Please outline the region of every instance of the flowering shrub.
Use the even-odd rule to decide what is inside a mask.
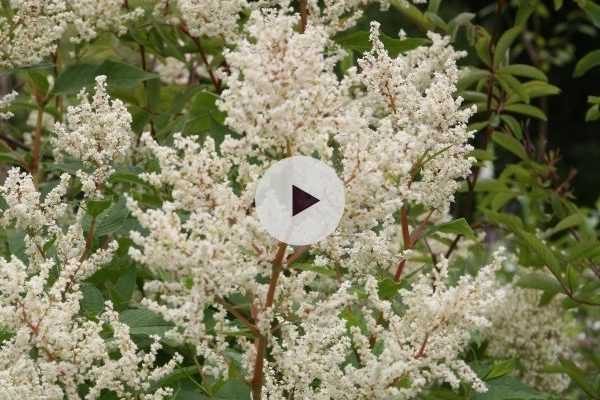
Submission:
[[[497,2],[496,15],[513,22],[506,30],[489,32],[472,13],[459,13],[449,19],[440,1],[375,0],[177,0],[12,0],[3,2],[0,17],[0,67],[8,90],[0,99],[0,399],[254,399],[360,400],[373,399],[462,399],[485,400],[600,398],[597,345],[600,298],[600,260],[596,211],[576,207],[554,152],[532,147],[529,133],[546,119],[541,101],[560,92],[547,78],[548,65],[515,63],[519,37],[532,49],[528,29],[545,11],[542,1]],[[297,154],[317,158],[334,168],[345,186],[345,212],[334,234],[314,245],[293,247],[269,237],[257,218],[254,201],[257,180],[274,162]],[[600,5],[579,0],[580,13],[598,25]],[[592,54],[578,64],[580,75],[600,63]]]

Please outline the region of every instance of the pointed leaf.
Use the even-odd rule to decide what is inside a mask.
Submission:
[[[542,81],[547,81],[548,79],[544,72],[539,69],[529,65],[523,64],[512,64],[499,69],[499,72],[518,76],[523,77],[530,78]]]
[[[586,55],[577,62],[574,72],[573,77],[580,77],[586,73],[586,72],[595,67],[600,66],[600,50],[594,50]]]
[[[522,30],[522,26],[516,26],[509,29],[503,33],[498,42],[495,48],[494,55],[494,65],[498,66],[504,59],[508,50],[520,34]]]
[[[520,142],[511,136],[498,132],[494,132],[492,136],[493,141],[505,149],[509,151],[525,161],[528,157],[524,147]]]
[[[510,104],[505,107],[505,110],[539,119],[547,122],[547,118],[543,111],[539,108],[528,104]]]

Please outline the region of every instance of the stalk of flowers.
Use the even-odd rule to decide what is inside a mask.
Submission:
[[[448,39],[430,33],[431,46],[423,46],[391,59],[379,38],[379,24],[373,23],[371,27],[372,50],[359,59],[359,71],[351,70],[347,79],[363,86],[363,91],[355,93],[354,106],[345,107],[348,119],[340,124],[339,132],[335,137],[342,153],[343,177],[347,187],[346,203],[350,216],[342,219],[337,234],[320,245],[327,253],[332,262],[342,263],[355,272],[363,273],[370,268],[389,270],[399,279],[410,251],[416,245],[428,224],[448,218],[448,210],[461,179],[468,175],[474,159],[469,156],[472,147],[468,142],[472,135],[467,128],[467,122],[475,108],[461,108],[462,99],[455,94],[458,75],[456,60],[464,55],[449,46]],[[424,207],[425,213],[415,218],[414,227],[410,226],[409,209],[412,205]],[[399,213],[401,229],[397,229]],[[356,123],[362,118],[362,124]]]
[[[10,336],[0,344],[0,398],[52,399],[97,399],[107,389],[123,399],[163,399],[173,394],[169,389],[153,389],[151,385],[172,371],[181,358],[177,355],[161,367],[156,362],[156,356],[161,347],[158,336],[148,353],[140,350],[129,335],[129,327],[120,321],[110,302],[106,303],[102,312],[94,319],[88,319],[81,314],[82,282],[110,260],[117,247],[116,241],[109,243],[106,248],[90,251],[89,237],[84,236],[82,221],[84,211],[80,208],[74,217],[70,217],[71,209],[64,199],[69,181],[68,175],[63,176],[59,184],[42,200],[41,194],[36,190],[31,176],[16,169],[10,170],[0,193],[8,207],[0,214],[0,223],[3,228],[13,227],[25,233],[25,259],[20,259],[14,255],[9,259],[0,258],[0,318],[4,330],[10,332]],[[66,230],[58,221],[66,219],[72,219]],[[107,339],[106,331],[111,332]]]
[[[76,173],[82,184],[82,189],[87,197],[98,197],[101,193],[106,181],[114,171],[113,165],[117,162],[126,160],[133,142],[133,133],[130,126],[132,118],[122,101],[109,98],[106,87],[106,76],[97,76],[95,92],[91,100],[84,88],[78,96],[79,105],[68,107],[64,123],[57,123],[54,128],[55,136],[52,140],[54,153],[57,160],[61,160],[66,156],[82,161],[87,169],[81,169]]]

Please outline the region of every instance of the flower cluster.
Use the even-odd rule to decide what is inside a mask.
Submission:
[[[522,366],[522,377],[525,382],[541,390],[546,390],[557,393],[563,392],[569,385],[570,380],[565,374],[547,374],[543,372],[545,368],[559,363],[559,357],[568,354],[574,345],[574,320],[566,314],[560,303],[561,298],[555,298],[548,304],[540,307],[541,297],[541,292],[531,289],[524,289],[512,286],[507,286],[507,301],[492,314],[493,328],[486,334],[489,338],[489,355],[506,358],[511,357],[518,358]]]
[[[500,257],[475,278],[464,277],[454,286],[448,286],[447,259],[439,262],[434,273],[422,275],[410,289],[399,292],[407,310],[398,314],[387,300],[380,299],[373,275],[375,265],[387,270],[401,255],[395,214],[404,204],[413,203],[439,210],[437,218],[443,218],[457,186],[456,180],[466,175],[471,164],[466,123],[473,110],[463,110],[454,95],[457,76],[456,59],[462,55],[451,48],[446,39],[431,34],[433,44],[390,59],[373,28],[374,49],[360,61],[360,71],[352,70],[340,81],[333,69],[343,54],[331,41],[324,25],[308,24],[304,33],[297,31],[299,17],[280,9],[254,10],[235,48],[225,54],[229,72],[222,77],[226,86],[218,106],[228,114],[225,123],[242,136],[225,138],[218,153],[211,137],[201,144],[195,139],[174,135],[173,147],[160,146],[146,134],[141,141],[158,163],[160,171],[141,175],[147,182],[170,195],[158,209],[144,209],[132,199],[128,205],[147,233],[131,233],[136,248],[130,250],[131,257],[148,267],[159,279],[146,283],[144,304],[177,326],[168,336],[193,345],[205,360],[204,373],[218,375],[225,374],[227,337],[245,351],[243,358],[249,379],[255,382],[264,367],[264,388],[270,399],[286,398],[291,392],[308,398],[339,399],[414,397],[435,383],[447,383],[456,388],[464,382],[483,392],[485,385],[460,357],[474,330],[488,328],[490,308],[503,302],[504,290],[494,286]],[[340,145],[342,175],[346,181],[349,212],[343,217],[337,234],[312,250],[312,255],[351,273],[333,279],[289,266],[286,275],[271,271],[274,247],[259,227],[251,205],[257,177],[277,157],[294,154],[317,154],[323,161],[332,162],[334,151],[332,139]],[[241,323],[227,317],[238,314],[233,299],[249,305],[254,323]],[[365,327],[348,329],[348,309],[366,318]],[[262,336],[254,345],[238,332],[244,328]],[[207,305],[217,310],[210,315],[214,329],[205,324]],[[277,257],[285,267],[285,247],[278,246]],[[353,292],[364,287],[368,294],[367,303]],[[277,291],[272,290],[272,274],[276,274]],[[273,360],[260,361],[268,350]]]
[[[68,108],[64,123],[58,123],[55,127],[54,151],[58,159],[67,156],[83,161],[86,166],[92,168],[91,172],[81,168],[77,173],[83,184],[83,191],[89,196],[98,195],[107,179],[114,171],[113,164],[124,159],[128,156],[134,137],[130,127],[132,119],[124,104],[119,100],[112,100],[107,92],[105,76],[97,76],[95,92],[90,102],[85,90],[79,94],[80,105]]]
[[[124,35],[127,31],[127,24],[143,16],[144,12],[142,8],[137,8],[131,11],[124,10],[124,5],[122,0],[79,0],[68,2],[72,17],[69,21],[78,33],[69,39],[76,44],[85,41],[90,41],[98,36],[99,31],[108,31],[113,32],[118,35]]]
[[[191,55],[187,54],[185,58],[185,62],[173,57],[167,57],[163,60],[157,60],[155,67],[155,72],[158,73],[161,79],[164,83],[174,85],[186,85],[193,79],[200,77],[208,79],[210,78],[207,67],[203,63],[199,65],[194,61]],[[212,60],[212,56],[207,56],[207,61],[209,64]]]
[[[397,226],[397,214],[400,209],[416,205],[422,206],[432,214],[418,220],[441,221],[445,219],[460,179],[468,174],[473,161],[468,155],[472,148],[468,143],[471,134],[467,129],[467,121],[474,110],[461,108],[461,99],[455,96],[458,73],[456,61],[462,54],[449,46],[447,39],[431,33],[432,45],[420,47],[391,58],[379,38],[378,25],[374,23],[370,34],[374,49],[359,59],[359,71],[351,71],[347,79],[363,86],[364,90],[355,94],[355,100],[347,107],[335,139],[340,144],[342,175],[347,187],[346,202],[349,213],[342,219],[337,234],[321,245],[333,262],[342,263],[348,268],[357,272],[371,271],[375,268],[387,270],[397,264],[400,253],[401,233]]]
[[[467,121],[474,112],[474,108],[461,109],[462,99],[455,96],[458,77],[457,59],[465,55],[449,46],[449,39],[430,33],[431,46],[423,46],[391,59],[379,37],[379,24],[373,23],[371,27],[371,40],[374,48],[359,61],[360,70],[359,79],[367,88],[368,100],[382,116],[377,122],[377,140],[385,151],[378,151],[382,156],[379,166],[388,179],[395,181],[400,193],[404,193],[405,201],[418,203],[445,213],[453,199],[453,194],[458,188],[457,180],[467,175],[474,160],[468,156],[473,147],[467,143],[472,134],[467,128]]]
[[[327,30],[329,34],[334,34],[338,32],[346,30],[354,26],[363,14],[363,8],[369,4],[375,3],[379,3],[382,10],[389,9],[389,0],[327,0],[323,1],[309,0],[306,3],[306,11],[310,18],[310,24],[323,26]],[[263,7],[277,7],[283,10],[289,10],[293,5],[292,0],[262,0],[259,4]]]
[[[340,59],[340,52],[328,51],[330,40],[324,28],[320,26],[308,26],[305,33],[299,33],[296,29],[298,17],[274,10],[253,12],[246,27],[249,37],[241,39],[234,50],[224,54],[231,72],[223,78],[227,88],[221,96],[220,108],[227,113],[226,124],[244,136],[242,140],[230,140],[223,144],[224,152],[232,153],[237,157],[258,157],[262,160],[269,160],[271,154],[311,154],[315,152],[326,158],[331,158],[332,149],[328,144],[330,136],[339,133],[340,125],[339,118],[347,102],[342,93],[343,89],[334,72],[335,65]]]
[[[216,37],[220,37],[226,40],[232,40],[238,35],[239,29],[238,23],[240,14],[248,5],[247,0],[178,0],[177,3],[182,18],[185,23],[190,34],[196,37],[205,36]]]
[[[0,98],[0,119],[5,119],[3,120],[9,119],[13,117],[13,113],[9,111],[6,110],[18,95],[18,93],[14,91]]]
[[[325,300],[301,303],[297,312],[299,323],[294,324],[281,321],[281,337],[273,340],[273,362],[268,363],[266,388],[270,399],[284,399],[287,393],[296,393],[308,398],[325,399],[385,399],[391,397],[405,399],[415,398],[426,387],[434,383],[446,383],[455,388],[466,382],[479,392],[486,392],[486,386],[476,374],[460,357],[473,332],[491,327],[494,310],[505,303],[507,291],[498,287],[495,273],[501,266],[503,258],[499,253],[490,265],[483,268],[476,277],[463,276],[455,286],[448,286],[448,260],[442,260],[431,274],[423,274],[410,288],[399,292],[406,309],[402,315],[397,314],[390,301],[380,299],[376,280],[369,276],[364,283],[365,300],[359,300],[358,296],[350,293],[348,284],[341,285],[340,289]],[[348,319],[360,311],[364,319],[361,323],[348,325]],[[310,385],[316,380],[320,383],[317,387]],[[353,387],[352,393],[348,393],[347,387]]]
[[[74,42],[89,41],[97,37],[99,31],[112,31],[120,35],[126,32],[126,24],[130,21],[139,17],[144,14],[142,8],[129,11],[124,9],[122,0],[78,0],[74,1],[56,0],[15,0],[10,2],[12,18],[0,17],[0,68],[7,68],[31,65],[39,63],[45,58],[56,53],[58,42],[70,26],[74,27],[74,33],[70,39]]]
[[[146,133],[141,140],[147,149],[159,162],[161,172],[144,174],[143,178],[159,189],[165,189],[172,194],[172,200],[165,202],[161,209],[142,210],[135,201],[130,200],[128,205],[142,226],[150,233],[146,237],[134,231],[131,238],[140,248],[130,250],[131,257],[149,267],[157,275],[168,277],[166,281],[148,281],[144,290],[152,296],[144,300],[144,304],[178,326],[168,335],[176,340],[194,343],[198,353],[207,359],[206,372],[218,375],[227,366],[222,356],[227,346],[223,336],[208,332],[204,322],[206,305],[217,303],[220,312],[212,316],[219,324],[222,331],[234,331],[238,329],[225,319],[226,313],[219,301],[236,292],[255,292],[262,289],[254,279],[257,274],[267,273],[269,265],[270,244],[255,218],[248,215],[247,211],[252,203],[251,192],[242,197],[235,195],[227,179],[230,163],[217,155],[214,142],[209,137],[202,146],[194,140],[176,135],[173,148],[159,145]]]
[[[39,63],[46,57],[54,53],[57,47],[57,42],[62,36],[67,26],[67,20],[70,15],[67,9],[66,3],[62,0],[41,1],[37,0],[21,0],[10,3],[14,9],[14,14],[12,18],[0,17],[0,67],[5,68],[35,64]]]
[[[369,51],[350,54],[336,41],[336,34],[355,25],[369,3],[390,6],[386,0],[224,0],[161,0],[149,5],[164,20],[130,39],[138,41],[144,71],[124,68],[126,74],[157,72],[154,82],[140,81],[134,96],[110,97],[107,76],[96,76],[93,94],[83,88],[72,105],[67,95],[37,99],[36,141],[38,165],[22,163],[32,174],[10,169],[0,189],[0,227],[19,244],[9,249],[12,255],[0,258],[0,399],[102,399],[106,395],[128,400],[166,400],[175,394],[167,378],[182,361],[197,363],[188,377],[212,395],[233,374],[250,385],[254,399],[375,400],[422,398],[431,387],[485,393],[489,385],[464,355],[478,337],[490,345],[481,351],[494,358],[519,357],[521,380],[537,388],[561,393],[570,384],[566,376],[548,378],[543,369],[570,350],[570,321],[557,298],[540,308],[541,293],[499,282],[506,254],[502,248],[473,273],[452,266],[457,257],[465,256],[483,237],[438,226],[449,219],[455,192],[474,164],[468,121],[475,111],[457,95],[459,52],[446,37],[430,32],[420,46],[394,55],[385,47],[378,22],[371,23]],[[345,186],[345,211],[335,232],[318,244],[293,247],[275,241],[261,228],[253,199],[260,176],[277,160],[296,155],[314,156],[336,170]],[[0,18],[0,68],[35,64],[56,53],[59,40],[77,48],[108,30],[121,36],[143,12],[119,0],[12,0],[10,17]],[[219,97],[214,106],[226,115],[221,131],[189,136],[169,129],[175,126],[187,132],[201,102],[185,103],[197,94],[196,79],[206,73],[197,62],[221,64],[219,71],[207,70]],[[131,284],[131,303],[104,301],[104,289],[92,285],[105,272],[122,266],[121,260],[140,273]],[[164,337],[144,335],[144,341],[131,332],[121,311],[133,305],[161,320]],[[9,105],[18,94],[12,93],[0,99],[0,119],[10,119]],[[181,112],[171,112],[153,102],[175,97]],[[204,41],[224,47],[222,54],[204,54]],[[65,166],[76,165],[76,184],[71,175],[55,173]],[[56,161],[70,161],[54,168],[48,166],[49,146]],[[125,58],[138,56],[129,43],[123,47]],[[89,310],[90,290],[97,295],[94,310]],[[155,34],[166,39],[164,48],[154,44]],[[121,165],[130,167],[127,173],[113,174]],[[162,347],[166,344],[178,349],[185,357]],[[45,129],[53,134],[48,142],[41,135]],[[357,66],[345,65],[356,54]],[[133,97],[129,111],[124,101]],[[19,152],[31,144],[25,139]]]
[[[176,357],[163,366],[156,366],[156,355],[161,346],[157,338],[149,353],[139,350],[129,334],[129,327],[120,321],[109,301],[95,321],[81,316],[80,304],[83,298],[82,281],[111,260],[117,246],[115,241],[91,254],[88,241],[84,238],[81,211],[76,216],[73,222],[66,231],[59,227],[58,219],[68,217],[70,210],[62,200],[68,185],[68,177],[63,177],[60,184],[41,200],[41,194],[35,189],[31,176],[11,168],[0,193],[9,207],[1,214],[0,223],[4,229],[13,226],[25,232],[26,254],[23,260],[14,255],[9,259],[0,258],[0,319],[3,329],[11,335],[0,344],[0,398],[53,399],[98,399],[103,390],[111,390],[123,399],[161,399],[171,394],[166,388],[148,393],[152,383],[169,373],[181,358]],[[47,254],[48,243],[55,244],[55,254]],[[105,339],[107,327],[112,333],[110,342]]]

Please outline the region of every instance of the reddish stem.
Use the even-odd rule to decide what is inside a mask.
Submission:
[[[267,339],[265,335],[260,335],[255,339],[256,355],[253,377],[251,381],[252,395],[253,400],[260,400],[262,395],[264,360],[267,344]],[[274,300],[277,283],[282,270],[283,261],[287,246],[285,243],[279,243],[278,248],[272,267],[271,279],[270,280],[265,303],[264,310],[266,310],[272,307]]]

